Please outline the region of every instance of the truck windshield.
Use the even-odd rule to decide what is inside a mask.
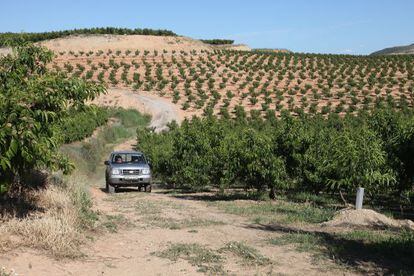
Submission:
[[[141,154],[129,153],[117,153],[112,156],[112,163],[117,163],[121,164],[124,163],[146,163],[145,157]]]

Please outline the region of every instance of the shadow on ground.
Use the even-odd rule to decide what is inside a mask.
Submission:
[[[308,235],[315,239],[320,248],[315,249],[315,253],[320,253],[338,263],[347,265],[361,272],[378,274],[407,275],[414,275],[414,232],[396,233],[396,235],[402,235],[398,238],[374,239],[369,241],[345,235],[320,231],[308,231],[283,225],[277,225],[253,224],[246,226],[247,228],[284,234],[304,235]]]
[[[10,190],[2,195],[0,192],[0,220],[3,218],[24,218],[28,216],[33,212],[43,212],[44,210],[37,205],[37,199],[33,192],[43,189],[50,183],[53,185],[61,184],[60,180],[51,177],[48,183],[48,174],[39,170],[34,170],[28,172],[22,176],[21,183],[20,185],[11,185]]]
[[[180,191],[168,190],[161,193],[168,194],[178,199],[194,200],[199,201],[205,201],[210,202],[219,201],[223,201],[246,200],[259,200],[261,199],[260,195],[254,194],[239,193],[225,194],[220,194],[213,192],[208,191],[204,191],[204,193],[197,193],[197,194],[193,191],[180,190]]]
[[[31,213],[37,211],[44,211],[43,209],[38,207],[31,199],[13,197],[9,197],[5,195],[5,196],[0,197],[0,222],[2,218],[8,218],[13,217],[21,219],[27,217]]]
[[[133,192],[137,193],[141,192],[137,189],[139,188],[133,187],[124,187],[120,188],[116,188],[115,193],[119,194],[120,193],[133,193]],[[102,192],[107,193],[106,188],[102,187],[100,188],[99,188]],[[144,190],[140,191],[143,192],[143,191]]]

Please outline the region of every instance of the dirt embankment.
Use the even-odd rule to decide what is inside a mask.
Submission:
[[[212,47],[223,50],[227,50],[242,51],[251,51],[251,49],[248,45],[244,44],[233,44],[229,45],[216,45]]]
[[[377,228],[384,229],[388,228],[393,229],[401,229],[414,230],[414,222],[410,220],[398,220],[390,218],[382,214],[370,209],[363,209],[359,210],[351,209],[345,209],[338,212],[334,218],[330,221],[321,224],[323,227],[340,228]]]
[[[42,42],[40,44],[56,52],[68,51],[72,51],[76,52],[81,51],[113,50],[111,51],[122,50],[147,50],[151,51],[156,50],[161,51],[165,50],[170,51],[174,50],[178,51],[201,50],[211,50],[212,47],[200,41],[186,37],[178,36],[177,37],[171,36],[130,35],[77,35],[63,38],[54,39]]]

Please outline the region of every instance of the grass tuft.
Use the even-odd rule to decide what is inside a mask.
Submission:
[[[119,225],[120,226],[131,226],[132,224],[121,214],[117,214],[115,215],[107,215],[103,216],[101,225],[105,227],[109,232],[114,233],[118,232]]]
[[[263,255],[256,249],[242,242],[233,241],[228,243],[225,246],[219,250],[222,251],[220,252],[227,251],[232,253],[241,259],[244,265],[255,265],[264,266],[272,264],[272,261],[268,258]]]
[[[160,216],[148,216],[144,218],[145,222],[152,226],[162,228],[173,230],[196,227],[205,227],[215,225],[223,225],[224,223],[220,221],[195,218],[178,219],[168,218]]]
[[[9,270],[4,267],[1,267],[0,270],[0,276],[17,276],[18,274],[12,269]]]
[[[315,251],[316,250],[320,247],[322,241],[323,241],[320,237],[315,234],[311,233],[296,233],[292,232],[292,233],[285,234],[280,237],[270,239],[269,242],[274,245],[280,245],[295,244],[296,246],[296,250],[303,252]]]
[[[250,217],[255,223],[273,223],[288,224],[301,222],[308,223],[319,223],[330,220],[334,214],[334,209],[322,208],[310,205],[281,201],[275,202],[261,202],[243,201],[229,202],[219,202],[213,203],[218,207],[228,213]]]
[[[186,260],[192,265],[198,267],[200,272],[206,272],[214,274],[223,274],[223,259],[221,255],[206,247],[202,245],[194,243],[178,243],[174,244],[170,244],[168,248],[162,252],[152,253],[157,256],[162,258],[166,258],[172,261],[176,261],[180,259]]]

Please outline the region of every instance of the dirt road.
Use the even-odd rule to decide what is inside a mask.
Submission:
[[[107,94],[102,95],[94,101],[94,103],[103,106],[130,108],[134,108],[143,113],[149,114],[153,117],[149,127],[154,127],[156,132],[157,132],[167,129],[166,124],[174,120],[180,123],[184,118],[184,114],[182,110],[167,99],[159,97],[155,93],[139,92],[134,92],[130,90],[114,88],[108,90]]]
[[[170,194],[163,190],[157,190],[151,194],[126,189],[114,195],[108,195],[101,190],[101,186],[99,182],[91,189],[96,210],[101,214],[101,219],[105,221],[103,230],[90,234],[90,241],[83,247],[84,258],[73,260],[56,260],[35,250],[20,249],[0,260],[3,265],[14,268],[21,275],[184,275],[191,275],[210,271],[228,274],[243,275],[283,274],[294,275],[330,275],[334,271],[322,269],[308,253],[300,253],[287,246],[275,246],[268,243],[268,239],[277,237],[278,234],[255,228],[253,224],[242,217],[224,213],[206,201],[187,199],[187,195]],[[262,264],[255,259],[249,260],[222,249],[233,242],[238,242],[255,249],[269,261]],[[202,248],[205,252],[184,251],[194,244]],[[208,253],[219,255],[221,259],[210,263]],[[165,251],[179,245],[184,252],[178,249],[167,252]],[[196,255],[195,260],[187,259],[187,255]]]

